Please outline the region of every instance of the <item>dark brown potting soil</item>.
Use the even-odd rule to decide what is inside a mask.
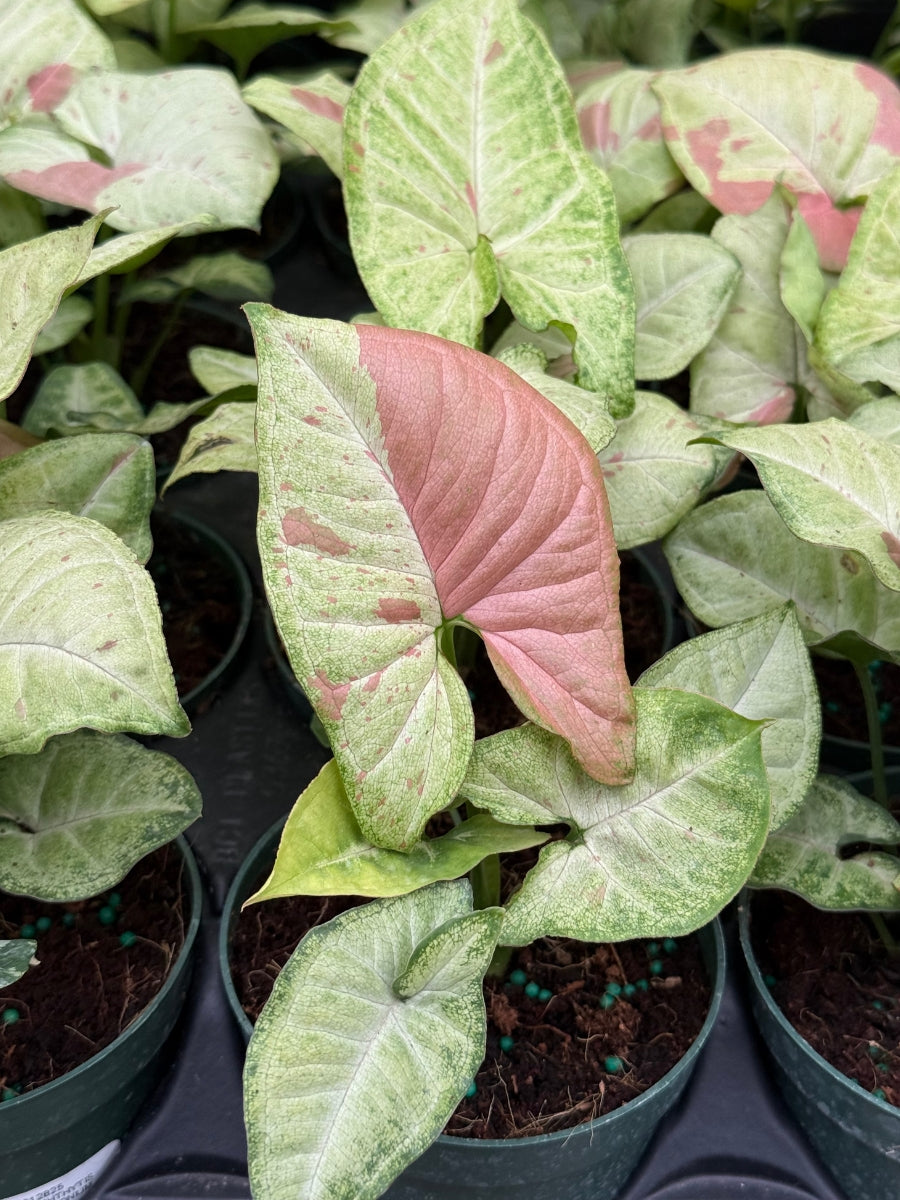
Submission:
[[[99,913],[110,906],[110,893],[74,904],[49,904],[0,892],[0,939],[19,938],[22,925],[35,925],[42,917],[51,919],[49,929],[36,931],[38,966],[32,966],[19,981],[0,991],[0,1101],[42,1085],[74,1069],[115,1040],[159,992],[183,944],[189,901],[182,882],[183,858],[174,846],[166,846],[145,857],[111,893],[120,899],[113,924],[102,923]],[[119,940],[126,934],[136,935],[132,945]]]
[[[153,512],[151,522],[154,550],[147,566],[156,587],[162,615],[163,630],[179,696],[184,696],[195,689],[218,665],[231,647],[241,616],[241,598],[234,574],[230,567],[192,527],[165,514]]]
[[[566,939],[548,938],[515,952],[504,979],[485,981],[488,1027],[486,1057],[476,1079],[477,1094],[461,1102],[445,1131],[456,1135],[484,1138],[522,1137],[567,1128],[612,1110],[642,1093],[677,1063],[697,1036],[708,1012],[709,989],[696,938],[682,939],[669,952],[659,943],[630,942],[611,945],[590,945]],[[306,930],[362,902],[357,898],[298,897],[253,905],[239,916],[231,943],[231,973],[243,1009],[254,1022],[268,998],[277,975]],[[550,998],[529,998],[523,986],[509,983],[509,972],[524,969],[529,981],[553,992]],[[609,984],[635,991],[603,1001]],[[514,1038],[509,1051],[500,1049],[500,1037]]]
[[[868,743],[869,735],[864,700],[855,670],[848,661],[813,655],[813,667],[822,703],[823,731],[832,736]],[[900,746],[900,667],[883,661],[870,671],[880,709],[882,738],[885,745]]]
[[[868,918],[859,913],[825,913],[795,897],[775,893],[754,895],[752,906],[752,940],[757,960],[776,1002],[797,1032],[835,1068],[894,1105],[900,1105],[900,961],[891,960]],[[900,938],[900,928],[894,927],[893,935]]]

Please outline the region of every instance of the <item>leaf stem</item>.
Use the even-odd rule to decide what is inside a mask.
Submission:
[[[457,662],[454,638],[454,627],[451,623],[445,622],[440,627],[438,638],[439,646],[440,650],[453,668],[457,669]]]
[[[135,394],[140,398],[154,363],[159,353],[168,340],[176,324],[189,293],[187,289],[179,294],[170,307],[167,317],[156,338],[142,361],[131,376],[130,385]]]
[[[867,664],[853,660],[853,666],[860,684],[865,705],[870,746],[873,783],[873,796],[884,808],[889,809],[881,726],[879,718],[877,697]]]
[[[877,912],[872,912],[869,916],[877,934],[889,956],[895,960],[900,960],[900,946],[892,935],[882,914]]]

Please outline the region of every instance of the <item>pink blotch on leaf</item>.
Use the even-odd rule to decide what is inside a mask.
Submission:
[[[291,93],[292,97],[305,109],[312,114],[341,124],[344,116],[344,107],[334,100],[326,96],[300,88],[292,88]]]
[[[320,668],[315,674],[307,679],[308,689],[315,689],[319,696],[319,701],[317,708],[320,714],[331,720],[340,721],[343,706],[350,691],[350,683],[334,684]]]
[[[393,624],[420,621],[422,617],[420,606],[413,601],[397,598],[381,597],[375,615],[380,619]]]
[[[661,116],[657,113],[646,120],[635,132],[634,137],[640,140],[653,142],[662,140],[662,131]]]
[[[778,390],[775,394],[748,415],[748,421],[758,425],[765,425],[784,422],[789,418],[793,410],[795,399],[795,392],[793,388],[786,385]]]
[[[312,415],[307,415],[302,418],[303,422],[311,426],[317,427],[321,427],[321,419]]]
[[[723,213],[750,214],[763,205],[770,196],[773,186],[772,179],[756,180],[725,180],[720,176],[724,166],[721,154],[722,148],[731,131],[730,124],[725,118],[714,118],[699,128],[687,131],[688,148],[693,162],[706,177],[707,184],[705,189],[700,189],[709,201]]]
[[[352,546],[341,538],[332,530],[315,521],[301,506],[287,512],[282,520],[282,532],[285,542],[291,546],[305,545],[313,548],[321,553],[336,556],[347,554],[352,550]]]
[[[861,63],[854,65],[854,75],[865,88],[876,96],[878,103],[874,125],[870,137],[870,141],[889,150],[893,154],[900,155],[900,89],[883,73],[871,66]]]
[[[889,531],[882,531],[881,536],[886,548],[888,554],[895,566],[900,567],[900,539]]]
[[[837,208],[824,192],[800,194],[798,198],[798,210],[808,225],[816,245],[822,269],[839,272],[846,266],[849,249],[863,211],[863,206],[858,206],[844,210]]]
[[[489,65],[497,59],[502,56],[505,51],[504,45],[498,40],[494,40],[483,60],[484,65]]]
[[[117,639],[111,639],[106,642],[97,648],[97,652],[101,652],[106,651],[113,648],[117,645]]]
[[[10,173],[5,179],[13,186],[39,197],[80,208],[91,209],[95,206],[99,193],[119,180],[126,178],[144,169],[143,164],[134,163],[112,168],[90,161],[61,163],[39,171],[25,170]]]
[[[14,706],[16,714],[23,722],[27,716],[27,707],[23,698],[19,697]]]
[[[49,112],[56,108],[66,96],[75,80],[75,72],[68,63],[54,63],[43,68],[28,78],[27,85],[33,110],[40,112]]]
[[[613,152],[619,149],[620,141],[618,132],[611,128],[611,105],[605,101],[599,101],[582,109],[577,115],[583,143],[588,150],[596,149]]]
[[[368,693],[375,692],[378,688],[380,684],[383,672],[379,670],[367,678],[363,686],[362,690]]]

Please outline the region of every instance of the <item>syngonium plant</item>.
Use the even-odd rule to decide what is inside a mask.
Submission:
[[[92,896],[118,882],[137,860],[178,834],[199,815],[200,797],[192,778],[173,758],[134,743],[124,732],[185,736],[190,726],[178,703],[153,583],[143,565],[150,554],[149,512],[156,494],[153,454],[148,442],[137,434],[117,432],[42,442],[3,422],[0,475],[0,890],[53,901],[72,901]],[[0,252],[0,344],[0,396],[8,395],[24,372],[35,343],[69,285],[90,267],[93,238],[103,214],[82,225],[48,234]],[[0,978],[9,983],[27,967],[36,950],[32,941],[0,942]]]

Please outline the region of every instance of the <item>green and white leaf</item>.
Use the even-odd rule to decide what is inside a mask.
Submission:
[[[162,634],[160,613],[152,580],[121,540],[95,521],[67,513],[44,513],[0,522],[0,754],[35,754],[49,737],[85,726],[106,732],[129,731],[184,736],[191,728],[179,704]]]
[[[678,688],[704,695],[752,720],[769,721],[761,736],[762,753],[770,785],[772,830],[778,828],[798,810],[817,772],[821,731],[820,702],[807,648],[792,604],[689,640],[675,647],[641,676],[640,686]]]
[[[197,473],[214,473],[224,470],[257,472],[258,466],[255,438],[256,404],[247,401],[221,404],[208,418],[192,427],[181,450],[178,461],[167,479],[163,492],[181,479]]]
[[[517,851],[544,843],[548,836],[531,828],[502,824],[483,812],[466,820],[438,838],[419,840],[406,853],[377,847],[363,836],[348,800],[334,759],[330,760],[295,803],[282,834],[276,860],[269,878],[246,903],[297,895],[356,895],[374,897],[401,895],[438,881],[461,878],[489,855]]]
[[[304,1196],[306,1200],[377,1199],[408,1163],[417,1158],[439,1134],[483,1060],[486,1031],[482,979],[494,949],[502,917],[502,909],[471,910],[471,894],[466,881],[439,883],[408,896],[376,901],[344,913],[307,934],[281,972],[250,1041],[243,1078],[251,1186],[256,1196]]]
[[[87,434],[80,438],[51,440],[0,461],[0,522],[44,510],[64,511],[98,521],[118,535],[143,563],[149,558],[152,548],[148,516],[156,498],[153,450],[148,442],[129,434],[110,433],[106,434]]]
[[[475,346],[484,320],[503,294],[519,322],[537,331],[554,321],[573,331],[580,385],[607,396],[614,416],[630,412],[633,396],[633,304],[627,266],[618,241],[618,218],[611,186],[583,149],[566,80],[538,30],[519,13],[514,0],[438,0],[375,53],[361,71],[345,113],[345,192],[354,258],[374,304],[390,324],[423,330]],[[435,95],[453,95],[453,102],[435,106]]]
[[[823,357],[857,382],[879,381],[895,392],[900,391],[900,247],[897,240],[897,230],[900,223],[900,166],[896,166],[872,190],[851,245],[847,264],[836,286],[825,299],[816,333],[816,345]]]
[[[66,364],[53,368],[43,380],[26,412],[22,422],[23,427],[36,436],[44,437],[50,434],[64,435],[92,431],[121,431],[138,425],[145,418],[144,410],[134,393],[115,369],[105,362],[90,362],[82,364]]]
[[[33,353],[37,355],[48,353],[69,343],[88,323],[93,318],[94,310],[91,301],[79,296],[68,296],[61,301],[55,313],[41,330],[34,344]]]
[[[529,724],[478,741],[461,793],[500,820],[544,824],[561,821],[571,826],[567,837],[544,848],[521,888],[508,902],[501,943],[522,946],[541,936],[566,936],[588,941],[618,941],[626,938],[684,934],[709,921],[746,882],[769,828],[769,788],[760,747],[761,726],[704,697],[678,690],[637,688],[637,761],[634,782],[618,788],[596,783],[578,767],[564,740]]]
[[[518,346],[529,345],[536,347],[543,352],[548,361],[548,371],[558,378],[573,379],[577,370],[572,355],[572,341],[561,328],[552,325],[541,331],[537,332],[530,330],[517,321],[512,321],[495,341],[490,352],[493,357],[501,358],[506,352]]]
[[[243,89],[243,97],[249,105],[280,123],[307,146],[310,152],[318,155],[339,178],[343,175],[343,121],[344,111],[352,86],[330,71],[322,71],[301,80],[288,81],[270,76],[258,76]]]
[[[80,731],[50,740],[39,754],[11,755],[0,759],[0,886],[6,891],[49,901],[74,901],[88,898],[118,883],[141,858],[178,835],[201,814],[201,796],[188,771],[169,755],[145,748],[128,737]]]
[[[741,265],[736,257],[709,237],[697,234],[636,234],[622,240],[634,283],[636,308],[635,373],[637,379],[652,380],[668,379],[683,370],[710,341],[726,310],[742,273]]]
[[[693,441],[705,431],[689,414],[664,395],[637,390],[633,415],[618,421],[615,438],[599,454],[612,516],[617,546],[624,549],[644,544],[665,535],[696,505],[716,478],[723,464],[723,456],[710,447]]]
[[[187,27],[185,31],[197,35],[221,49],[234,60],[237,76],[244,79],[251,61],[266,48],[279,42],[299,36],[316,34],[322,36],[354,32],[356,27],[352,22],[331,17],[312,9],[267,3],[249,2],[238,5],[217,21],[194,24]]]
[[[209,395],[214,395],[232,388],[249,384],[255,386],[259,380],[255,357],[212,346],[198,345],[189,350],[188,357],[191,373]]]
[[[512,368],[528,383],[564,413],[581,432],[596,453],[608,445],[616,433],[616,423],[610,415],[604,398],[564,379],[548,373],[548,360],[545,352],[533,344],[521,343],[494,354],[496,358]]]
[[[405,0],[354,0],[338,9],[336,15],[352,22],[356,31],[336,34],[326,39],[337,45],[368,56],[400,27],[410,14]],[[419,0],[413,10],[424,8],[430,0]]]
[[[652,207],[679,189],[685,180],[665,145],[662,135],[659,102],[650,87],[652,73],[638,68],[626,68],[606,75],[592,82],[577,95],[576,109],[583,141],[594,162],[606,172],[614,191],[620,222],[624,225],[644,216]]]
[[[182,265],[148,277],[131,281],[124,286],[120,302],[128,303],[138,301],[168,303],[181,294],[196,291],[219,300],[243,302],[254,300],[270,300],[274,290],[274,281],[271,271],[265,263],[249,259],[235,252],[225,252],[212,255],[197,255]]]
[[[856,409],[848,419],[848,424],[879,440],[900,448],[900,396],[886,396],[874,400]]]
[[[813,783],[802,806],[792,819],[769,837],[748,883],[754,888],[777,888],[796,893],[818,908],[840,910],[900,911],[900,895],[893,883],[900,870],[900,859],[893,854],[870,850],[845,858],[839,853],[844,846],[859,842],[897,846],[900,841],[900,825],[881,805],[857,792],[846,780],[822,774]]]
[[[137,37],[126,36],[112,37],[112,42],[115,54],[117,70],[128,72],[165,70],[166,66],[165,60],[146,42]]]
[[[850,551],[823,547],[797,538],[787,528],[764,491],[750,490],[719,497],[686,516],[667,539],[663,547],[678,589],[693,613],[706,625],[718,628],[768,611],[792,600],[807,644],[813,647],[851,629],[883,651],[883,656],[900,657],[900,594],[882,585],[861,557]]]
[[[24,373],[40,332],[55,313],[64,293],[78,276],[89,255],[94,238],[103,218],[99,216],[90,219],[81,225],[49,233],[29,241],[16,244],[0,252],[0,345],[4,346],[0,366],[0,400],[4,399],[14,390]]]
[[[814,239],[806,222],[798,210],[793,210],[780,258],[780,292],[782,303],[800,327],[807,343],[812,343],[827,288],[826,279],[819,262],[819,256]]]
[[[158,228],[129,233],[107,238],[94,246],[84,269],[75,283],[76,287],[99,275],[129,273],[148,262],[174,237],[204,233],[214,226],[213,218],[206,217]]]
[[[13,940],[0,940],[0,988],[6,988],[10,986],[23,976],[31,965],[37,950],[37,942],[32,939],[17,938]]]
[[[807,425],[782,425],[717,434],[718,442],[750,457],[776,510],[795,535],[809,542],[854,550],[866,558],[878,579],[889,588],[900,591],[900,447],[878,440],[848,422],[833,418]]]

